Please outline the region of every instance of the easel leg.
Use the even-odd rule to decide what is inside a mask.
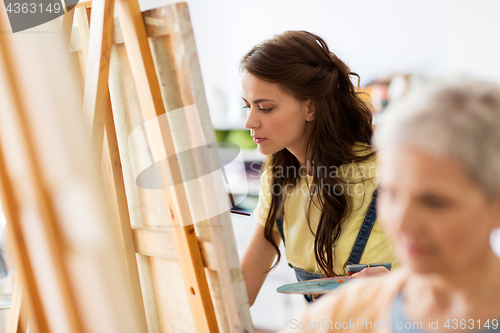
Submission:
[[[219,332],[217,320],[209,289],[198,242],[191,220],[186,194],[182,186],[177,186],[171,195],[167,183],[166,188],[163,192],[166,206],[172,227],[174,240],[184,278],[186,291],[189,299],[197,331],[202,332]],[[126,49],[135,83],[144,120],[149,120],[165,114],[165,107],[162,100],[161,93],[141,11],[137,0],[116,0],[119,21],[122,29]],[[182,180],[180,167],[177,161],[173,160],[167,165],[163,163],[163,172],[170,174],[165,174],[164,179],[172,179],[180,184]],[[176,153],[170,131],[162,132],[161,149],[165,150],[167,156],[172,156]]]
[[[123,236],[127,268],[130,276],[130,281],[134,299],[141,312],[137,314],[142,327],[146,330],[147,325],[137,265],[123,177],[110,96],[108,87],[109,61],[111,57],[112,34],[113,28],[113,0],[108,0],[93,7],[93,18],[89,24],[90,9],[76,8],[79,22],[79,31],[85,70],[84,116],[90,119],[88,123],[92,124],[91,135],[92,145],[98,159],[102,158],[104,135],[106,133],[108,148],[108,158],[103,163],[108,165],[111,170],[103,170],[103,176],[106,187],[114,189],[114,193],[107,193],[111,199],[110,204],[117,207],[117,212],[112,213],[120,222],[120,229]],[[87,53],[90,49],[92,53]]]
[[[28,320],[26,312],[23,313],[22,308],[22,300],[23,294],[20,279],[19,277],[15,277],[14,286],[11,305],[8,324],[7,329],[7,333],[26,333]]]

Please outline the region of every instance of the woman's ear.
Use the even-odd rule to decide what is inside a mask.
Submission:
[[[313,121],[315,118],[315,111],[316,113],[315,105],[311,99],[310,99],[306,101],[305,102],[305,109],[306,115],[305,113],[305,118],[307,122]]]

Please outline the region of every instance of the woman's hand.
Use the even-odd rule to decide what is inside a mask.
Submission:
[[[353,278],[361,278],[372,277],[385,274],[391,271],[382,266],[378,266],[376,267],[369,267],[365,268],[359,272],[352,275],[350,276]]]

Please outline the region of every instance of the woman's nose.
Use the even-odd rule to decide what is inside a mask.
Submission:
[[[260,127],[260,121],[258,118],[258,116],[255,111],[252,110],[252,107],[248,112],[246,121],[245,122],[245,128],[250,129],[254,129]]]
[[[419,207],[415,203],[411,202],[405,202],[400,204],[400,206],[396,208],[397,213],[396,214],[397,226],[400,232],[408,234],[412,234],[419,233],[422,228],[421,222],[419,216]]]

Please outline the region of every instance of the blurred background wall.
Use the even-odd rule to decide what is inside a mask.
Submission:
[[[451,74],[464,73],[476,77],[500,82],[500,21],[497,16],[500,11],[500,0],[424,0],[416,1],[382,0],[334,1],[320,0],[303,1],[291,0],[188,0],[209,104],[218,126],[241,127],[241,92],[238,65],[240,59],[253,46],[261,41],[286,30],[306,30],[316,33],[325,38],[332,51],[348,64],[352,70],[361,75],[361,86],[366,85],[372,81],[397,73],[409,73],[428,79]],[[142,10],[173,2],[169,0],[140,0]],[[217,118],[225,116],[224,122]]]

